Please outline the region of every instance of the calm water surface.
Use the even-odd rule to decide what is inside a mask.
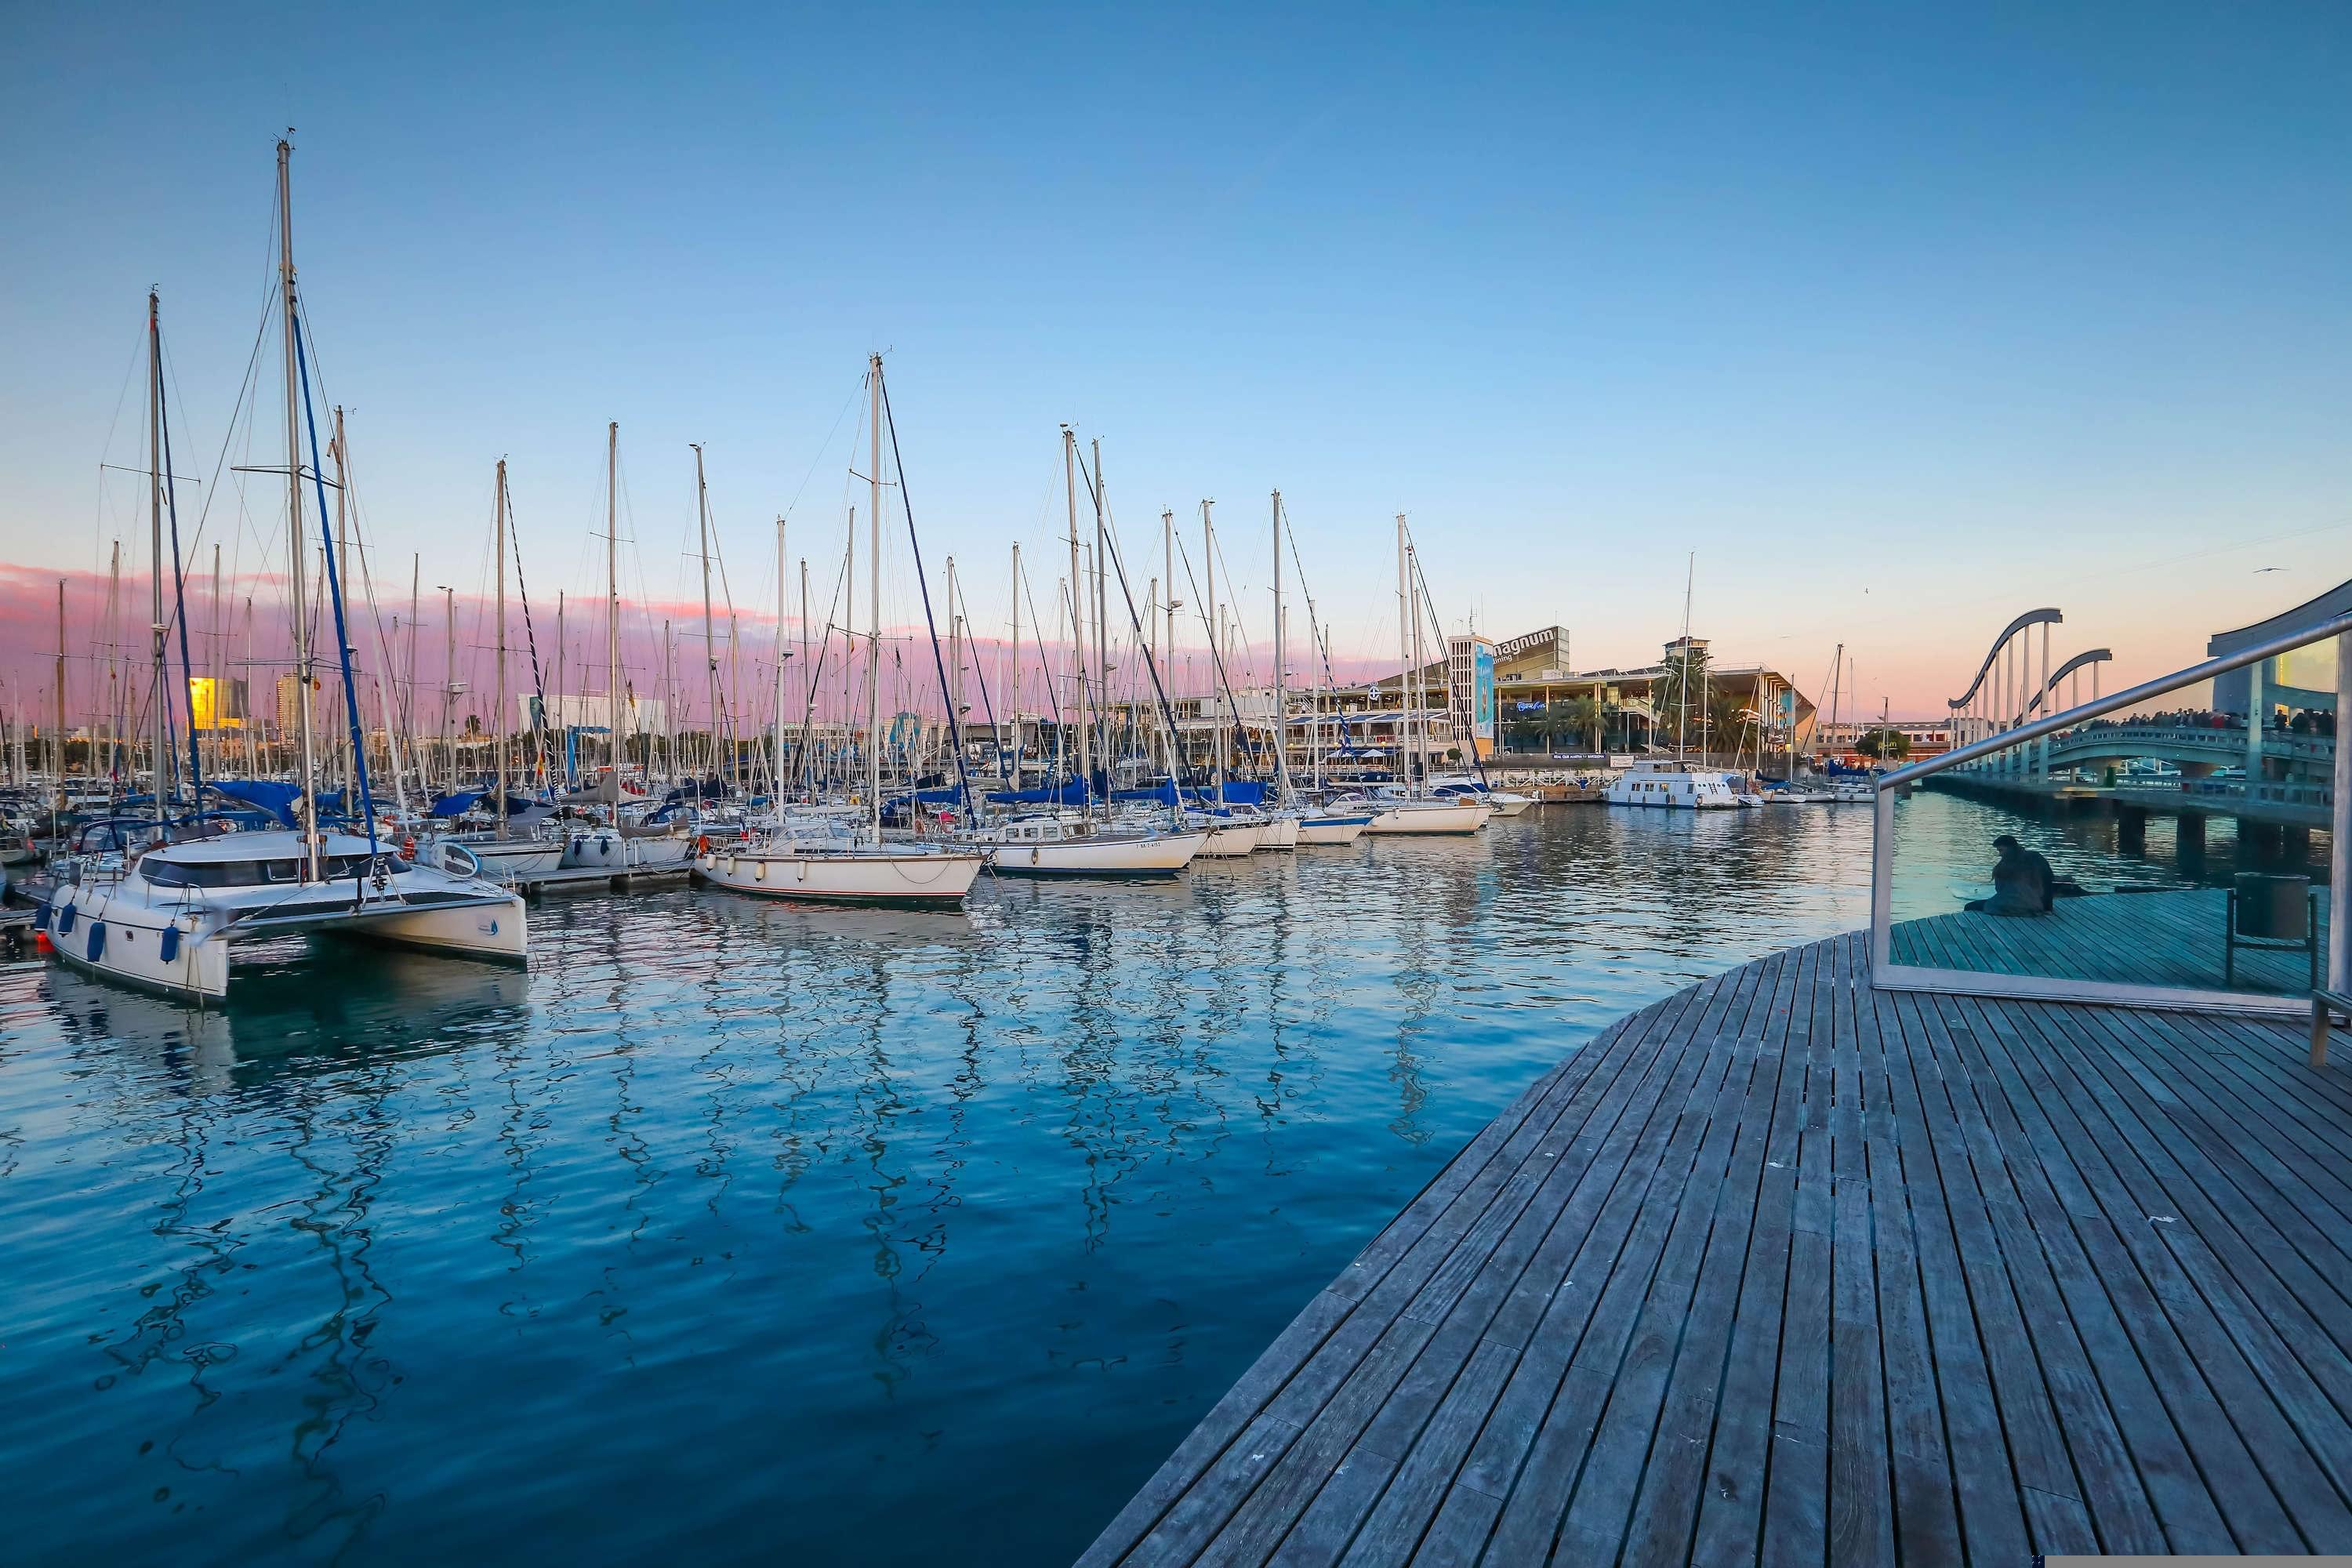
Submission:
[[[541,905],[530,974],[341,947],[247,969],[229,1011],[194,1016],[34,963],[0,968],[0,1462],[16,1493],[6,1556],[18,1562],[425,1561],[1058,1563],[1074,1556],[1301,1305],[1515,1093],[1612,1017],[1738,960],[1865,922],[1869,813],[1832,807],[1693,816],[1541,809],[1469,841],[1368,840],[1354,848],[1202,864],[1169,887],[982,885],[967,916],[803,910],[697,890]],[[1957,868],[1989,859],[1986,809],[1943,800],[1916,817]]]

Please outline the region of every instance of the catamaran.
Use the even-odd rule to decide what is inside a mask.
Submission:
[[[784,811],[774,827],[755,842],[698,840],[692,870],[708,883],[734,891],[773,898],[851,903],[961,907],[985,861],[981,851],[955,845],[884,839],[880,768],[879,670],[881,639],[881,546],[882,431],[886,410],[882,360],[877,352],[869,358],[870,443],[869,488],[871,636],[866,681],[866,823],[854,826],[836,815]],[[777,724],[776,776],[784,776],[784,727]],[[779,601],[782,599],[783,565],[779,528]],[[778,659],[778,680],[783,681],[784,660]],[[941,700],[950,700],[942,681]]]
[[[479,861],[461,846],[443,846],[422,865],[377,839],[333,539],[327,533],[325,486],[310,400],[292,251],[289,142],[277,144],[279,265],[285,366],[289,596],[294,626],[299,777],[278,811],[288,828],[194,837],[171,816],[169,726],[172,708],[162,584],[168,559],[163,542],[165,510],[173,516],[156,298],[149,299],[151,527],[153,534],[154,823],[142,844],[64,864],[42,913],[55,952],[71,966],[197,1004],[224,998],[229,990],[231,944],[288,934],[340,933],[474,957],[521,961],[528,955],[522,900],[483,878]],[[302,503],[306,473],[318,490],[322,554],[364,837],[321,827],[310,701],[316,681]],[[204,788],[192,713],[187,771],[198,800]],[[300,434],[308,426],[311,464],[303,466]]]

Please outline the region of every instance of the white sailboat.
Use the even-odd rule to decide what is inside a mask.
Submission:
[[[1364,831],[1380,836],[1468,835],[1483,829],[1493,814],[1483,801],[1436,797],[1423,793],[1417,781],[1427,777],[1426,735],[1418,719],[1423,654],[1420,617],[1413,610],[1413,547],[1408,539],[1404,516],[1396,518],[1400,601],[1400,651],[1405,664],[1400,689],[1399,753],[1402,783],[1378,790],[1371,798],[1372,817]]]
[[[869,485],[871,636],[866,677],[866,823],[856,826],[830,815],[789,813],[761,840],[740,844],[699,840],[693,862],[695,873],[711,885],[756,896],[845,903],[960,907],[985,862],[982,852],[955,845],[884,840],[881,820],[879,657],[881,639],[881,435],[884,406],[882,356],[876,353],[869,361],[870,418]],[[783,562],[778,565],[781,598]]]
[[[174,842],[166,783],[169,674],[164,663],[162,523],[165,479],[158,440],[163,417],[156,304],[150,295],[151,502],[154,551],[156,823],[151,843],[62,865],[43,915],[54,952],[71,966],[190,1002],[218,1001],[229,991],[231,943],[293,934],[336,933],[481,958],[525,960],[528,930],[521,899],[483,879],[478,861],[461,847],[445,847],[421,865],[368,837],[325,833],[319,826],[310,695],[314,688],[313,640],[305,570],[310,542],[303,535],[301,433],[306,390],[291,247],[289,142],[278,142],[280,285],[284,334],[289,585],[294,627],[299,758],[297,827]],[[356,784],[366,793],[366,769],[343,638],[341,589],[328,552],[328,605],[335,622]]]

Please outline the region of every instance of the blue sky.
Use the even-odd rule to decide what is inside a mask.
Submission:
[[[1679,627],[1685,553],[1698,552],[1698,629],[1816,684],[1837,639],[1854,651],[1865,691],[1921,712],[1961,684],[1998,625],[2032,602],[2068,608],[2066,646],[2112,643],[2130,675],[2187,662],[2204,637],[2345,578],[2352,539],[2352,10],[2132,5],[2050,7],[1045,8],[345,13],[11,7],[0,21],[0,561],[88,570],[133,517],[131,491],[98,465],[138,461],[136,397],[117,415],[149,285],[161,286],[176,371],[184,470],[212,473],[268,283],[272,137],[295,125],[297,250],[331,395],[352,406],[352,447],[379,558],[469,591],[484,584],[489,467],[508,456],[537,593],[596,584],[604,421],[621,421],[637,595],[685,592],[694,440],[703,441],[738,599],[767,602],[774,512],[791,507],[797,554],[837,552],[855,386],[867,350],[884,348],[927,555],[959,555],[981,620],[1002,615],[1006,546],[1043,551],[1059,515],[1057,422],[1104,439],[1115,506],[1139,554],[1150,518],[1214,497],[1247,602],[1263,604],[1266,491],[1283,489],[1340,651],[1382,652],[1395,636],[1389,517],[1411,513],[1444,614],[1501,635],[1566,623],[1583,663],[1636,662]],[[276,522],[210,526],[254,570]]]

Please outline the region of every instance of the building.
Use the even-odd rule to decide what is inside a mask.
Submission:
[[[1502,642],[1495,647],[1494,680],[1500,750],[1580,755],[1593,751],[1593,737],[1572,727],[1576,715],[1598,720],[1602,750],[1620,752],[1674,747],[1677,727],[1691,749],[1714,739],[1713,725],[1700,702],[1678,712],[1657,712],[1656,697],[1686,657],[1702,674],[1701,685],[1708,699],[1727,698],[1748,722],[1761,728],[1766,751],[1806,748],[1816,710],[1788,676],[1763,665],[1717,662],[1706,638],[1676,638],[1664,645],[1660,660],[1640,667],[1575,669],[1567,629],[1556,626]],[[1752,731],[1737,746],[1715,745],[1721,753],[1755,747]]]

